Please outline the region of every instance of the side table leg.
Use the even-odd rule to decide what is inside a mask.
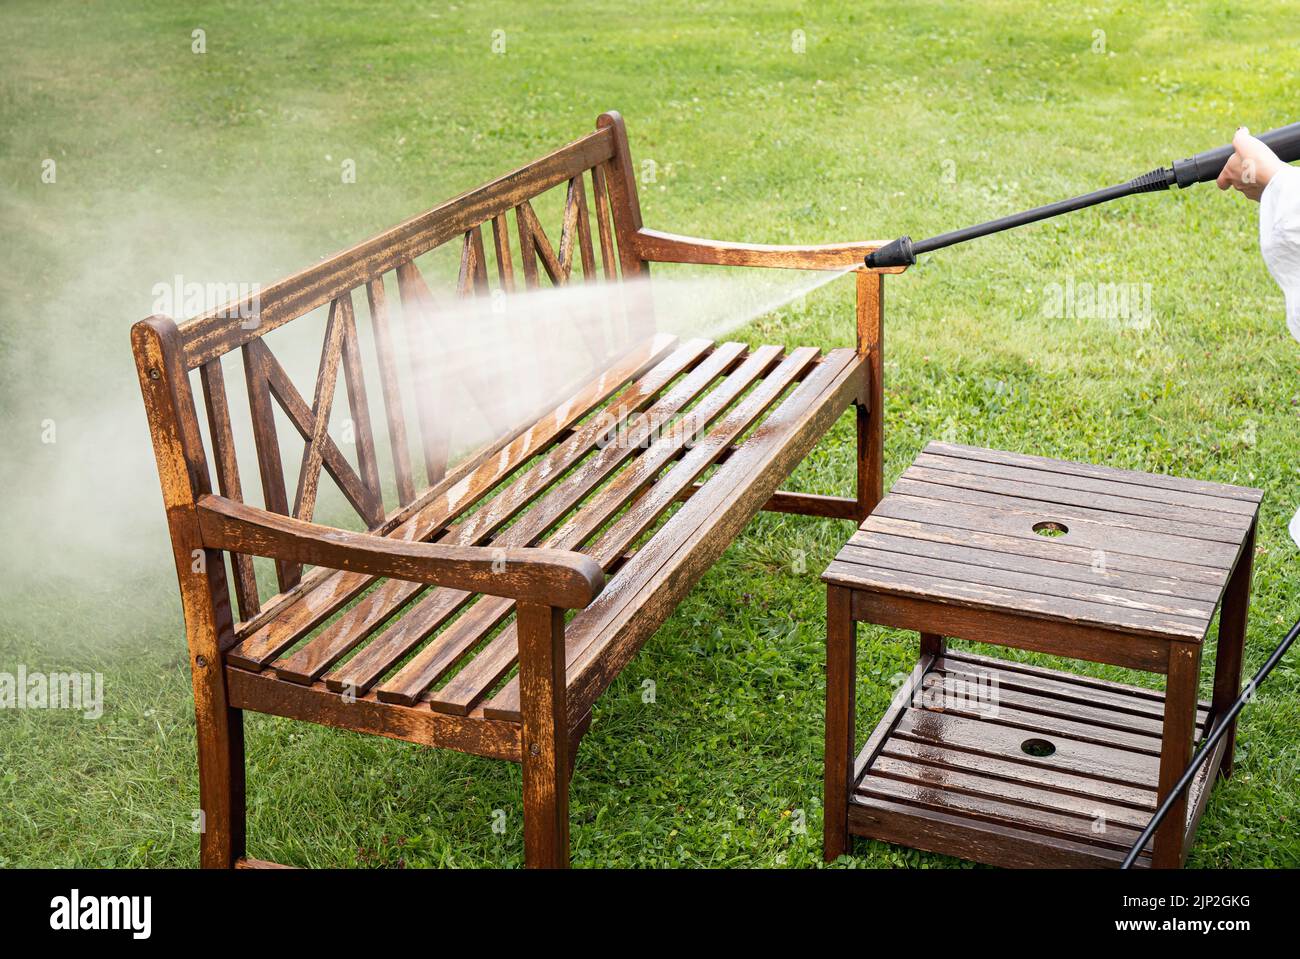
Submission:
[[[1211,714],[1214,718],[1224,715],[1240,693],[1241,675],[1255,544],[1255,524],[1253,523],[1242,547],[1242,552],[1228,582],[1219,620],[1214,687]],[[1219,773],[1226,778],[1230,776],[1233,770],[1236,724],[1235,719],[1225,735],[1225,745]]]
[[[856,629],[851,614],[851,590],[832,585],[828,587],[827,606],[826,703],[824,771],[824,858],[827,863],[849,852],[848,811],[854,758],[855,728]]]
[[[1192,758],[1201,648],[1199,644],[1175,642],[1170,644],[1166,682],[1162,745],[1157,802],[1162,803],[1176,785]],[[1181,866],[1187,815],[1187,792],[1185,789],[1157,831],[1155,838],[1152,863],[1156,868],[1177,868]]]

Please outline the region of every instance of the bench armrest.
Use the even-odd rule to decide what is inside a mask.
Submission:
[[[633,235],[635,251],[640,258],[651,261],[663,262],[815,270],[841,270],[851,266],[868,272],[864,262],[866,255],[885,245],[886,241],[861,241],[835,244],[799,246],[736,243],[684,236],[642,228]],[[883,273],[902,273],[907,267],[886,267],[868,271]]]
[[[572,551],[543,548],[500,549],[405,541],[368,533],[341,530],[303,521],[209,494],[199,498],[196,505],[201,542],[208,548],[351,571],[504,597],[526,602],[571,609],[585,608],[604,586],[604,573],[592,558]]]

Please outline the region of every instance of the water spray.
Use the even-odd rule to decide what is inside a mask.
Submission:
[[[1176,187],[1184,189],[1195,184],[1215,180],[1235,151],[1232,145],[1227,145],[1174,162],[1171,167],[1157,169],[1120,184],[1086,194],[915,242],[908,236],[902,236],[871,253],[864,259],[867,267],[880,268],[914,265],[919,255],[1077,210],[1137,194],[1158,192]],[[1262,134],[1259,138],[1284,162],[1290,163],[1300,159],[1300,123],[1295,123]]]

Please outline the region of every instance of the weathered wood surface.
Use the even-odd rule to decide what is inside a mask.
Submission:
[[[921,632],[921,661],[853,764],[853,789],[845,810],[833,805],[845,756],[840,734],[827,744],[827,858],[847,850],[846,832],[1007,866],[1117,866],[1187,766],[1195,743],[1237,693],[1258,490],[931,442],[828,567],[829,663],[844,659],[842,636],[859,620]],[[949,636],[1167,674],[1164,693],[947,649]],[[1183,795],[1138,862],[1142,867],[1178,867],[1184,862],[1215,773],[1211,771]],[[1201,642],[1223,598],[1215,703],[1197,703]],[[827,717],[839,728],[853,688],[828,680]],[[1232,749],[1225,745],[1213,759],[1214,770],[1227,773]]]
[[[863,263],[865,257],[885,243],[881,241],[866,241],[808,246],[736,243],[677,235],[642,228],[633,237],[635,250],[646,261],[810,270],[842,270],[859,267],[868,272]],[[907,267],[890,267],[868,271],[874,273],[902,273]]]
[[[949,652],[945,658],[922,664],[918,698],[901,695],[856,763],[853,793],[848,805],[850,831],[1003,865],[1116,865],[1155,810],[1159,777],[1160,721],[1138,719],[1150,715],[1152,703],[1163,706],[1158,693],[1109,683],[1104,700],[1092,699],[1098,692],[1092,681],[1066,673],[1030,669],[991,658]],[[996,711],[963,708],[961,698],[940,699],[938,688],[951,673],[967,678],[1016,676],[1013,692],[1000,685]],[[1047,739],[1055,751],[1041,758],[1025,751],[1025,741]]]
[[[231,304],[178,324],[156,317],[135,326],[133,340],[167,507],[193,662],[203,802],[211,823],[202,843],[204,865],[255,867],[243,848],[243,708],[524,763],[526,859],[531,866],[567,864],[567,783],[596,698],[758,509],[823,517],[859,518],[869,510],[882,477],[879,276],[859,309],[858,349],[828,353],[656,337],[618,348],[614,340],[654,304],[644,284],[624,287],[617,281],[647,276],[650,261],[819,269],[857,268],[874,243],[797,247],[696,240],[644,228],[624,121],[614,111],[600,116],[594,133]],[[454,402],[485,407],[498,387],[465,369],[448,378],[431,367],[447,311],[426,280],[424,255],[449,242],[460,256],[451,300],[554,285],[604,282],[609,332],[583,345],[601,361],[602,372],[544,416],[529,419],[459,460],[446,409]],[[858,487],[851,498],[778,489],[815,442],[851,404],[858,414]],[[221,358],[234,351],[242,358],[263,508],[246,503]],[[316,378],[309,390],[294,383],[265,335],[326,307]],[[356,533],[313,524],[323,476],[337,485],[366,528]],[[286,476],[276,406],[303,443],[297,474]],[[336,440],[332,417],[341,378],[347,397],[351,444]],[[258,591],[252,556],[272,558],[279,590],[269,597]],[[198,369],[212,450],[206,453],[187,373]],[[559,223],[544,223],[539,195],[563,190]],[[355,302],[364,288],[370,339],[361,340]],[[564,607],[592,611],[564,623]],[[231,552],[233,583],[225,582],[225,552]],[[606,587],[614,599],[591,606]],[[232,589],[242,622],[231,615]]]
[[[827,582],[936,603],[991,610],[1131,634],[1201,641],[1206,633],[1259,505],[1259,491],[932,442],[906,471],[826,572]],[[1064,534],[1046,539],[1034,530],[1046,524],[1065,528]]]
[[[330,301],[345,292],[367,284],[386,273],[514,207],[520,202],[608,161],[613,155],[613,135],[602,127],[543,158],[436,207],[260,291],[257,326],[247,329],[237,312],[242,308],[251,313],[253,303],[227,304],[180,326],[187,368],[193,369]]]

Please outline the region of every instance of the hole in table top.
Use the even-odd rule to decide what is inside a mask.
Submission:
[[[1032,528],[1035,533],[1041,536],[1048,537],[1058,537],[1068,533],[1069,529],[1065,524],[1055,521],[1043,521],[1034,524]]]
[[[1055,746],[1050,741],[1040,738],[1031,738],[1024,740],[1021,744],[1022,751],[1029,755],[1041,758],[1052,755],[1055,751]]]

